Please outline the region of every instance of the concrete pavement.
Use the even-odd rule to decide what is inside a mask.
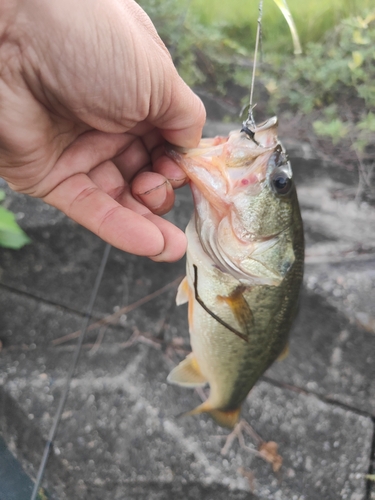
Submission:
[[[318,162],[310,148],[285,138],[298,186],[307,243],[306,271],[299,315],[292,330],[289,358],[272,366],[250,394],[243,408],[243,416],[265,441],[275,441],[284,464],[276,474],[271,465],[255,454],[254,440],[245,435],[246,449],[236,441],[225,457],[221,453],[227,433],[206,416],[175,419],[177,414],[195,407],[200,400],[198,393],[166,384],[166,377],[171,367],[189,350],[186,306],[175,307],[175,285],[144,304],[121,316],[116,325],[88,332],[44,482],[50,499],[228,499],[316,500],[325,499],[374,500],[375,485],[365,478],[374,465],[375,365],[375,257],[375,209],[365,204],[358,206],[347,194],[356,184],[356,173],[340,172]],[[104,247],[103,242],[40,201],[9,193],[7,202],[34,243],[18,251],[0,249],[0,301],[2,318],[0,332],[3,348],[0,354],[0,433],[29,476],[35,477],[45,439],[48,433],[74,347],[74,340],[55,345],[51,342],[79,329]],[[101,318],[158,290],[184,274],[184,262],[162,265],[112,249],[95,307],[95,318]],[[178,192],[176,207],[167,218],[185,228],[193,208],[188,187]],[[205,133],[211,135],[229,125],[209,123]]]

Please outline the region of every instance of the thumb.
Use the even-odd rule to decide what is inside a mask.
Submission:
[[[148,71],[151,84],[149,91],[149,114],[147,121],[160,130],[164,138],[173,144],[183,147],[196,147],[201,137],[203,126],[206,119],[206,113],[202,101],[186,84],[179,75],[168,51],[158,34],[151,20],[138,4],[132,3],[130,10],[138,23],[132,23],[132,27],[137,26],[136,33],[133,32],[133,40],[139,39],[139,43],[134,46],[136,55],[141,42],[151,57],[147,58]],[[138,61],[142,62],[142,55],[138,52]]]
[[[166,104],[166,111],[162,109],[156,117],[150,120],[153,125],[160,129],[162,135],[168,142],[181,147],[191,148],[197,146],[201,137],[203,127],[206,117],[205,109],[201,100],[182,80],[175,69],[173,67],[173,77],[171,83],[172,88],[170,100]]]

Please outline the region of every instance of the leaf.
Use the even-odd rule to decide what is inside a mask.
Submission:
[[[367,477],[365,478],[371,481],[375,481],[375,474],[368,474],[364,477]]]
[[[338,118],[328,122],[326,122],[319,120],[313,122],[313,128],[317,135],[331,137],[333,144],[336,144],[343,138],[347,135],[349,131],[349,127],[345,124]]]
[[[353,70],[359,67],[363,64],[364,59],[362,53],[358,51],[354,51],[353,53],[352,51],[352,56],[353,60],[348,63],[349,68],[352,70]]]
[[[358,139],[354,141],[351,147],[352,150],[357,151],[360,153],[364,153],[368,145],[368,141],[365,139]]]
[[[371,112],[369,112],[357,125],[360,130],[363,130],[371,132],[375,132],[375,114]]]
[[[294,47],[294,55],[302,54],[302,50],[299,38],[297,29],[295,25],[294,21],[288,6],[286,0],[274,0],[276,4],[279,8],[284,16],[289,26],[292,36]]]
[[[366,45],[370,43],[370,41],[368,38],[364,38],[360,30],[355,30],[353,33],[353,42],[359,45]]]
[[[358,95],[365,100],[367,105],[370,106],[373,102],[375,105],[375,86],[370,84],[370,82],[367,83],[362,85],[358,85],[357,87]]]
[[[18,249],[22,247],[31,241],[21,228],[17,225],[14,214],[3,207],[0,207],[0,245],[7,248]]]
[[[277,91],[278,87],[278,85],[275,79],[269,79],[267,83],[265,83],[265,86],[269,94],[273,94]]]
[[[40,488],[38,492],[37,499],[38,500],[48,500],[48,497],[46,491],[45,492],[44,488]]]
[[[278,472],[282,465],[283,459],[278,453],[278,444],[272,440],[268,442],[263,442],[260,446],[258,450],[259,453],[263,459],[272,464],[273,471]]]
[[[323,110],[324,115],[326,119],[326,120],[330,120],[330,121],[334,119],[338,116],[338,107],[336,103],[334,103],[330,105],[325,107]]]
[[[357,19],[359,23],[363,29],[367,29],[369,24],[373,21],[375,20],[375,12],[372,12],[367,15],[365,19],[363,19],[359,17]]]

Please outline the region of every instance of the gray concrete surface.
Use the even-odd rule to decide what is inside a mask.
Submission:
[[[320,163],[307,145],[301,145],[285,138],[298,184],[307,241],[306,272],[298,318],[292,330],[289,358],[275,364],[257,384],[244,405],[243,416],[264,440],[277,442],[284,463],[278,473],[255,453],[255,441],[245,435],[246,449],[236,441],[225,457],[221,453],[228,432],[220,428],[208,417],[175,418],[178,414],[196,406],[200,400],[198,393],[165,384],[168,371],[189,349],[186,306],[174,306],[175,286],[121,317],[116,325],[88,332],[44,482],[51,499],[230,499],[315,500],[326,499],[368,500],[375,498],[375,485],[365,478],[374,465],[375,366],[375,233],[375,209],[363,203],[360,207],[346,195],[357,184],[355,173],[341,172]],[[79,329],[105,245],[100,240],[39,201],[9,193],[7,202],[34,243],[19,251],[0,249],[0,338],[3,343],[0,360],[0,433],[29,476],[34,478],[74,348],[74,340],[53,346],[52,341]],[[112,249],[95,308],[95,318],[101,318],[154,292],[184,274],[184,262],[159,264]],[[168,218],[184,228],[193,208],[188,188],[179,191],[175,208]],[[231,125],[208,123],[207,134],[224,133]],[[94,346],[101,331],[100,345]]]

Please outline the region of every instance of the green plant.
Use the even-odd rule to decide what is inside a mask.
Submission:
[[[306,46],[308,42],[321,40],[325,33],[336,25],[342,19],[350,16],[359,14],[373,5],[373,0],[317,0],[305,2],[298,0],[286,0],[293,16],[302,44]],[[206,26],[217,25],[228,26],[234,38],[249,49],[253,49],[258,13],[258,0],[232,0],[228,2],[217,0],[191,0],[190,9],[201,23]],[[286,53],[291,54],[293,50],[290,33],[286,26],[284,18],[278,8],[272,0],[263,0],[263,28],[265,53]]]
[[[271,106],[274,111],[289,108],[300,111],[305,114],[314,113],[313,130],[318,136],[329,139],[334,146],[342,146],[340,150],[351,150],[358,167],[362,193],[371,188],[371,178],[374,167],[375,135],[375,10],[361,16],[355,16],[342,21],[319,43],[311,43],[307,45],[305,54],[297,58],[286,58],[282,66],[269,66],[267,87],[271,94]],[[335,153],[340,154],[336,148]]]
[[[139,0],[140,4],[150,16],[159,34],[169,50],[176,66],[181,76],[190,86],[201,87],[219,94],[225,93],[228,82],[233,80],[232,75],[238,64],[239,59],[247,59],[249,55],[246,49],[232,37],[225,33],[225,28],[222,24],[216,25],[206,25],[200,21],[195,12],[189,7],[190,1],[183,2],[175,0]]]
[[[340,140],[347,136],[350,127],[339,119],[339,118],[335,118],[327,122],[321,120],[317,120],[313,122],[313,127],[316,134],[322,136],[329,136],[332,140],[333,144],[336,144],[340,142]]]
[[[345,102],[349,98],[355,98],[362,99],[367,107],[375,107],[375,88],[373,84],[375,73],[375,68],[374,64],[375,56],[373,48],[375,40],[375,11],[362,18],[358,16],[343,21],[332,30],[321,43],[309,43],[303,57],[284,60],[282,73],[283,83],[280,87],[280,91],[284,93],[283,97],[288,98],[287,94],[292,90],[293,91],[291,103],[307,107],[307,111],[314,107],[321,108],[337,101],[337,94],[344,92]]]
[[[250,79],[250,69],[254,47],[258,13],[257,2],[246,2],[239,0],[224,3],[217,0],[139,0],[140,5],[146,10],[171,54],[180,74],[189,85],[202,87],[215,93],[224,94],[232,83],[248,86]],[[289,80],[294,80],[294,87],[290,91],[290,103],[300,105],[298,79],[301,87],[312,84],[316,81],[324,82],[327,100],[329,93],[335,93],[336,74],[342,74],[344,79],[351,78],[347,71],[351,68],[354,78],[360,78],[369,63],[363,50],[371,50],[371,39],[361,32],[369,27],[369,21],[357,18],[357,32],[353,34],[359,48],[349,49],[349,61],[341,60],[341,47],[335,55],[334,40],[332,40],[332,54],[326,54],[326,48],[322,46],[321,39],[328,29],[334,28],[344,16],[361,12],[373,0],[319,0],[302,3],[298,0],[288,0],[288,4],[296,23],[298,32],[305,48],[310,41],[319,40],[317,44],[310,44],[307,49],[308,57],[303,56],[296,60],[292,56],[293,46],[290,33],[284,18],[276,4],[281,0],[264,1],[263,10],[262,36],[263,51],[267,62],[275,66],[276,71],[288,61]],[[303,111],[308,112],[315,107],[317,98],[307,91],[302,107]],[[367,99],[371,97],[374,91],[366,85],[360,85],[359,94]],[[332,66],[330,73],[323,66],[320,70],[316,63],[327,58]],[[305,78],[301,78],[301,74],[305,74]],[[340,38],[345,39],[345,34]]]
[[[305,52],[297,58],[292,55],[293,47],[289,31],[283,17],[273,0],[264,1],[263,32],[263,62],[258,65],[255,91],[260,93],[256,114],[265,110],[260,107],[267,100],[266,91],[261,89],[263,84],[269,95],[269,114],[292,110],[308,117],[313,122],[311,133],[312,141],[317,136],[320,144],[334,159],[336,163],[357,165],[360,178],[360,193],[370,189],[374,167],[375,145],[374,133],[375,121],[375,12],[373,8],[365,14],[365,7],[373,6],[373,0],[319,0],[302,3],[298,0],[287,0],[296,24]],[[240,110],[242,104],[247,104],[258,12],[257,3],[238,0],[225,3],[214,0],[139,0],[141,4],[149,14],[162,38],[170,51],[179,72],[186,82],[197,89],[202,88],[223,97]],[[245,95],[246,101],[240,101]]]
[[[18,225],[15,219],[14,214],[5,208],[0,205],[0,246],[13,249],[18,249],[22,247],[26,244],[30,242],[30,240],[24,232]],[[2,190],[0,190],[0,203],[5,199],[5,192]]]

